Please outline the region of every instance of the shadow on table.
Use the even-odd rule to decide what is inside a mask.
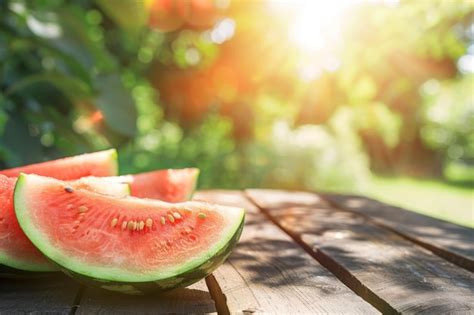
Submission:
[[[332,276],[328,271],[322,267],[299,246],[290,238],[281,231],[273,224],[269,224],[268,219],[263,216],[248,216],[241,240],[227,262],[234,267],[233,269],[237,270],[243,280],[257,286],[264,286],[270,289],[281,288],[287,287],[288,290],[298,289],[303,290],[319,287],[319,294],[332,294],[341,288],[335,284]]]
[[[127,295],[103,290],[95,288],[86,288],[82,295],[78,309],[77,314],[83,314],[96,313],[105,310],[109,313],[118,314],[149,314],[166,313],[181,314],[194,312],[199,313],[209,313],[216,312],[215,305],[208,291],[204,289],[194,288],[192,286],[187,288],[182,288],[163,293],[150,294],[144,295]]]
[[[379,220],[381,222],[410,236],[422,239],[427,242],[431,242],[435,245],[443,247],[471,258],[474,257],[474,246],[471,245],[474,241],[474,230],[435,218],[419,214],[396,206],[390,205],[363,196],[351,195],[353,196],[332,194],[326,194],[325,197],[343,208],[357,212]]]
[[[0,313],[4,314],[17,313],[45,312],[60,313],[68,313],[79,289],[79,284],[60,273],[54,273],[46,275],[37,275],[32,278],[27,275],[23,275],[23,278],[18,278],[18,272],[13,279],[10,273],[6,278],[5,274],[0,274]]]
[[[436,292],[442,289],[447,292],[452,288],[465,288],[459,291],[474,293],[474,288],[472,274],[451,264],[391,232],[369,223],[367,218],[350,212],[338,210],[328,207],[293,207],[267,210],[284,227],[301,236],[303,241],[321,255],[327,255],[352,273],[362,278],[371,277],[374,284],[403,288],[407,295],[425,292]],[[270,287],[301,285],[312,285],[320,283],[326,274],[319,268],[314,268],[300,246],[296,246],[293,240],[280,237],[266,225],[266,218],[262,216],[254,216],[247,220],[243,238],[230,258],[230,263],[249,276],[253,283]]]

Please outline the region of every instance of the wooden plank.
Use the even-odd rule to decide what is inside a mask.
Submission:
[[[331,194],[326,194],[322,196],[338,207],[365,215],[371,218],[381,225],[430,250],[436,254],[458,265],[471,271],[474,271],[474,230],[433,218],[418,214],[414,212],[379,202],[365,197],[357,196],[347,196]],[[474,221],[474,200],[473,202],[473,219]]]
[[[289,237],[270,221],[252,204],[245,198],[241,192],[221,191],[207,191],[196,194],[195,199],[229,205],[242,206],[246,208],[246,224],[240,242],[226,263],[216,270],[213,274],[227,303],[228,309],[231,313],[252,313],[291,314],[304,313],[308,314],[321,313],[338,313],[365,314],[378,313],[376,309],[371,306],[355,294],[324,268]]]
[[[29,279],[22,279],[0,278],[0,314],[17,314],[34,313],[41,314],[45,313],[54,314],[69,314],[73,307],[76,296],[79,290],[79,285],[72,280],[60,274],[46,277],[40,277]]]
[[[291,192],[277,191],[252,190],[247,193],[257,204],[262,205],[269,216],[298,241],[303,242],[315,257],[361,295],[385,313],[399,312],[414,313],[465,313],[474,312],[474,275],[466,270],[450,263],[390,231],[372,223],[369,218],[331,207],[328,203],[321,201],[318,205],[300,206]],[[284,202],[286,195],[293,204]]]
[[[84,293],[78,308],[76,314],[203,314],[216,313],[216,308],[207,288],[205,281],[203,280],[186,288],[178,289],[165,293],[140,296],[127,295],[116,293],[94,288],[87,288]]]

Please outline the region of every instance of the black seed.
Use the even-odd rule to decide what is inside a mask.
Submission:
[[[66,192],[71,193],[73,192],[73,190],[70,186],[66,186],[64,189]]]

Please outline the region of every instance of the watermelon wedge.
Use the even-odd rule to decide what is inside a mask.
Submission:
[[[41,254],[22,231],[15,216],[13,200],[13,192],[17,179],[0,175],[0,264],[9,267],[26,271],[52,271],[58,269]],[[89,177],[65,183],[63,189],[73,191],[76,189],[85,189],[99,193],[108,194],[120,197],[124,197],[129,195],[129,185],[116,182],[105,183],[99,178]]]
[[[10,177],[17,177],[20,173],[31,174],[35,174],[45,176],[51,176],[63,180],[72,180],[87,176],[94,176],[98,177],[109,176],[114,176],[118,174],[117,153],[115,149],[108,150],[85,154],[39,163],[8,169],[0,170],[0,175],[4,175]]]
[[[199,170],[195,168],[188,168],[184,169],[168,169],[130,175],[126,175],[117,177],[111,177],[112,180],[116,181],[120,181],[130,184],[131,195],[136,197],[145,198],[157,199],[168,202],[182,202],[190,199],[195,189],[197,180],[199,174]]]
[[[15,210],[20,226],[28,237],[39,250],[68,274],[78,279],[105,289],[132,294],[140,294],[150,291],[160,291],[188,285],[197,281],[208,275],[224,261],[238,240],[243,227],[245,213],[243,209],[197,202],[169,203],[156,200],[131,197],[117,198],[79,189],[70,194],[64,190],[64,183],[54,179],[33,175],[23,175],[19,177],[14,194]]]

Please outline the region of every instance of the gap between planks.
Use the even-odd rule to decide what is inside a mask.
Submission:
[[[79,307],[85,289],[84,285],[81,285],[78,290],[74,299],[73,304],[69,313],[69,315],[75,315]]]
[[[215,309],[218,315],[230,315],[230,312],[227,306],[226,302],[226,298],[221,289],[214,276],[212,274],[204,279],[205,283],[205,287],[207,287],[209,294],[215,305]],[[77,293],[70,311],[69,315],[75,315],[80,307],[81,301],[87,288],[84,286],[82,284]],[[130,298],[129,296],[124,295],[123,298],[125,299]],[[177,314],[176,310],[169,313],[173,314]],[[215,312],[204,312],[207,314],[212,314]],[[123,296],[119,293],[116,293],[119,296]],[[114,293],[106,292],[113,295]],[[132,295],[131,298],[135,298]]]
[[[343,211],[350,212],[363,217],[369,220],[376,225],[392,232],[430,251],[434,254],[450,262],[471,272],[474,272],[474,260],[464,253],[460,253],[438,244],[434,241],[428,242],[425,238],[415,234],[394,227],[390,226],[382,216],[382,218],[374,217],[367,213],[361,212],[358,206],[360,200],[364,199],[383,206],[392,208],[401,211],[407,212],[408,210],[385,204],[375,200],[365,197],[357,196],[347,197],[349,202],[343,201],[339,201],[340,195],[320,194],[316,194],[319,196],[333,207]],[[438,220],[434,218],[426,217],[433,222],[439,222],[440,224],[454,226],[454,224]],[[413,217],[417,217],[422,216],[410,211],[407,214]],[[350,205],[351,198],[356,201],[356,205]],[[471,241],[474,241],[474,232],[471,232]],[[410,222],[402,221],[401,224],[406,224]]]
[[[195,196],[195,200],[218,203],[231,206],[241,206],[247,208],[246,225],[240,242],[228,261],[215,271],[214,275],[219,285],[227,305],[231,313],[247,314],[254,313],[290,314],[303,313],[356,313],[365,314],[378,313],[377,309],[365,301],[342,283],[330,272],[309,255],[289,236],[264,215],[245,195],[242,191],[200,191]]]
[[[320,251],[315,251],[296,234],[282,226],[274,217],[270,215],[268,211],[262,207],[261,208],[245,190],[243,193],[246,198],[259,209],[264,216],[289,236],[308,254],[320,263],[325,268],[335,276],[356,294],[376,308],[376,309],[385,314],[399,314],[389,303],[381,298],[367,287],[350,273],[350,272],[341,266],[329,256]]]
[[[205,278],[206,285],[211,296],[211,297],[214,301],[217,313],[220,315],[230,315],[230,312],[227,304],[226,297],[219,285],[213,274],[212,274]]]
[[[229,308],[227,304],[227,299],[216,278],[211,274],[205,281],[209,293],[211,298],[214,302],[215,308],[218,314],[230,314]],[[74,304],[71,310],[71,314],[76,314],[79,308],[79,313],[81,313],[85,310],[80,309],[81,300],[84,296],[84,288],[77,293]],[[281,229],[281,227],[269,217],[267,213],[259,207],[244,193],[240,192],[243,198],[253,205],[263,214],[265,218],[269,219],[269,223],[275,225]],[[319,261],[316,257],[314,257],[308,249],[304,247],[300,241],[283,229],[283,231],[295,240],[300,247],[301,247],[314,258]],[[338,275],[333,272],[323,264],[322,265],[327,269],[337,276]],[[387,311],[390,308],[384,307],[383,310]],[[360,296],[362,295],[353,290],[357,294]],[[348,277],[351,277],[349,273],[348,272]]]
[[[213,302],[218,315],[229,315],[231,314],[227,305],[226,301],[226,297],[219,285],[213,274],[212,274],[207,277],[199,282],[201,284],[205,283],[204,287],[206,287]],[[69,315],[73,315],[81,313],[84,311],[79,307],[81,307],[81,303],[85,294],[84,293],[88,288],[83,285],[81,285],[76,294],[70,310]],[[121,293],[114,293],[106,291],[102,291],[105,294],[111,294],[121,296]],[[122,299],[133,298],[135,296],[130,296],[124,295]],[[207,314],[216,314],[213,312],[204,312]],[[95,308],[94,310],[85,311],[87,312],[91,311],[96,312]],[[94,287],[88,290],[94,290]],[[170,313],[175,314],[172,310]]]
[[[393,232],[375,224],[370,218],[336,207],[326,208],[317,200],[321,197],[313,193],[263,190],[249,190],[247,195],[265,215],[301,245],[308,253],[319,261],[342,281],[348,285],[354,285],[354,281],[363,281],[370,291],[388,304],[394,312],[417,312],[437,309],[442,312],[474,310],[474,304],[469,301],[474,288],[470,283],[473,279],[470,273],[449,263],[423,248],[397,235],[389,236]],[[395,265],[386,265],[384,258],[373,254],[380,249],[385,249],[381,252],[389,251],[385,255],[400,255],[404,260]],[[409,295],[412,290],[423,290],[423,294]],[[369,251],[365,256],[361,246],[368,246]],[[407,253],[415,254],[421,261],[411,258]],[[395,282],[399,277],[404,283]],[[384,309],[383,313],[389,313],[390,309]],[[295,226],[295,220],[300,223]]]

